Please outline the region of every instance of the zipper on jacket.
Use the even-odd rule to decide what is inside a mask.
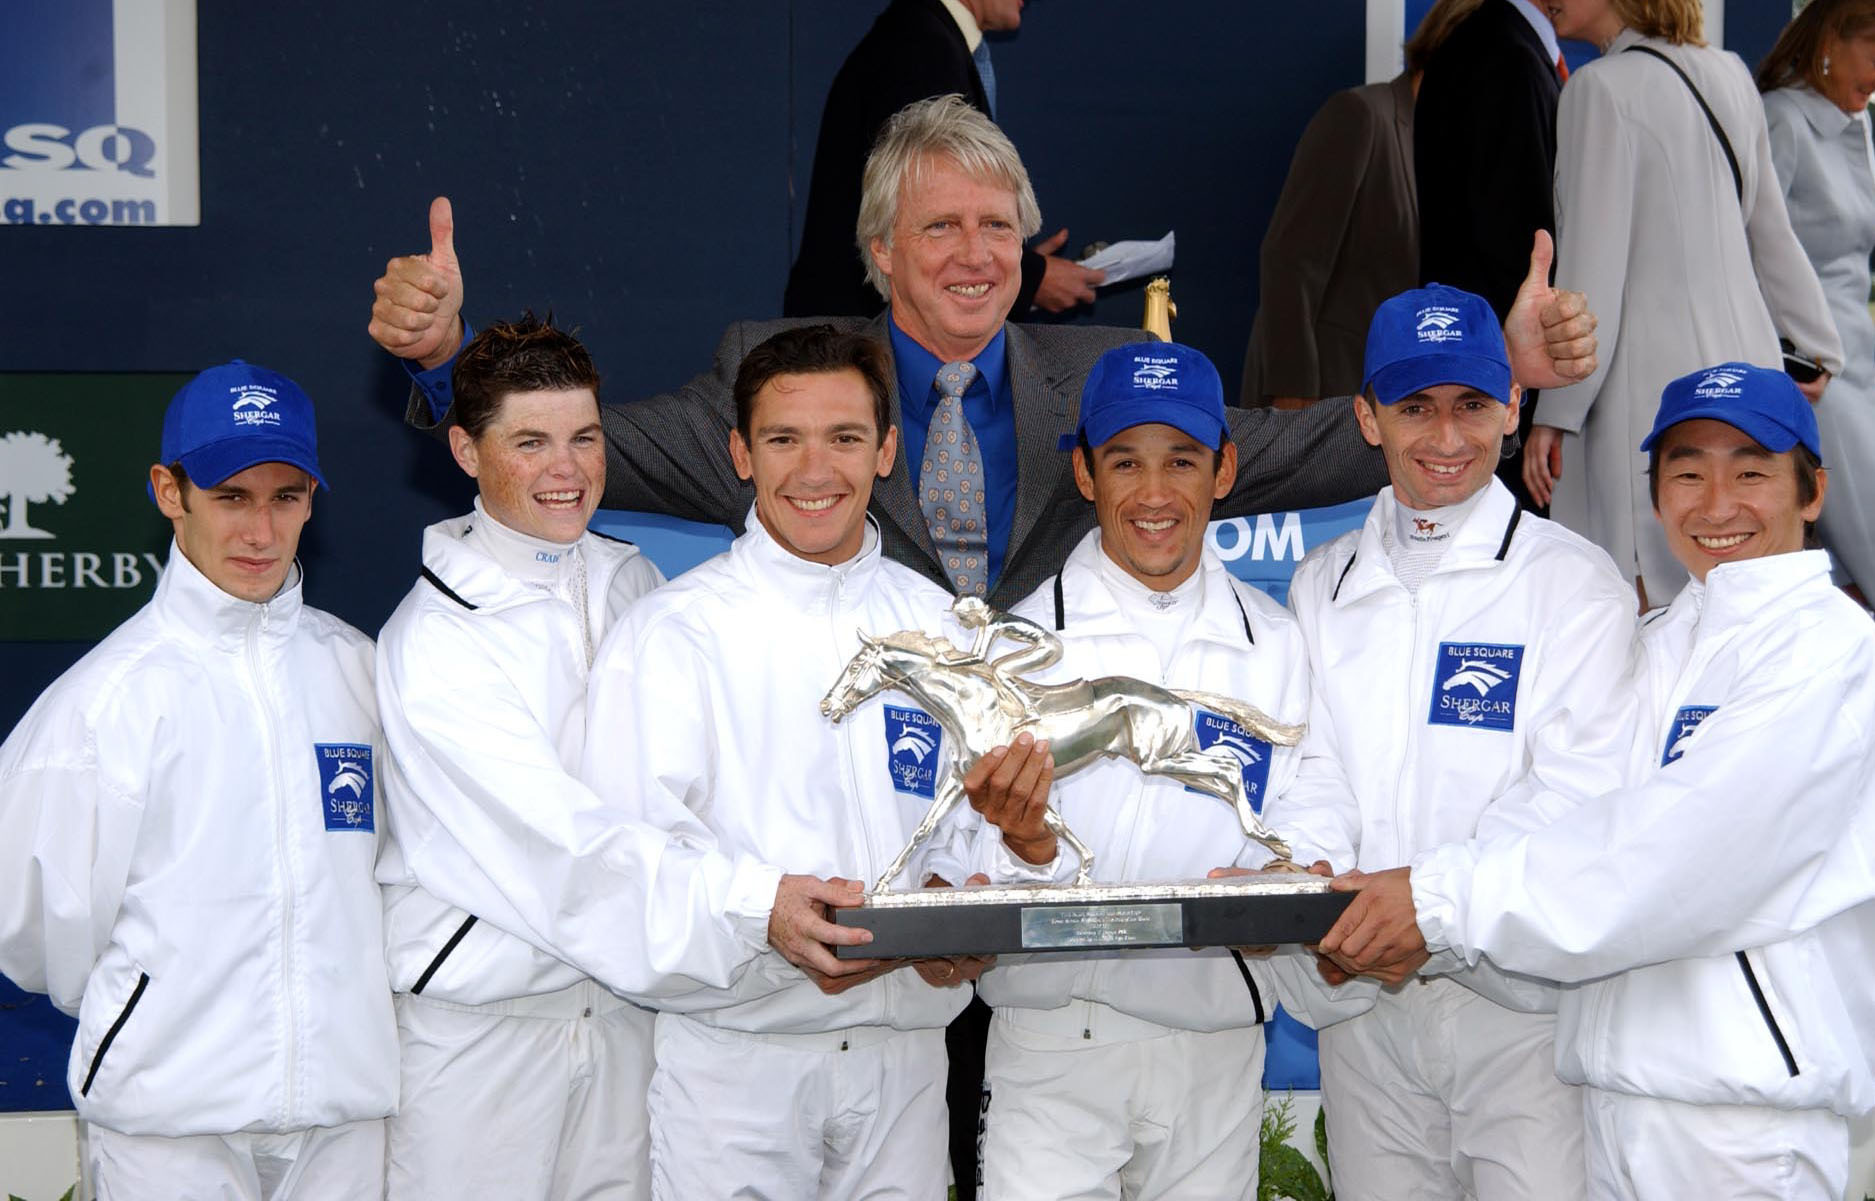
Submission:
[[[290,1124],[296,1115],[298,1010],[294,976],[295,899],[296,885],[291,867],[288,801],[281,765],[275,716],[260,670],[258,634],[266,630],[270,610],[263,604],[258,621],[249,623],[246,641],[246,664],[252,685],[273,780],[276,827],[276,856],[281,877],[281,1000],[286,1009],[284,1103],[283,1120]]]
[[[1777,1023],[1745,951],[1735,952],[1736,958],[1763,1021],[1776,1044],[1789,1076],[1794,1078],[1801,1074],[1787,1040]]]
[[[126,1004],[101,1040],[93,1056],[80,1090],[80,1097],[87,1096],[107,1052],[136,1007],[145,991],[149,980],[148,973],[140,973],[138,981]]]

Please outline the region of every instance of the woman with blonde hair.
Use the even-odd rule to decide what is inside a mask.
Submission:
[[[1706,364],[1738,360],[1780,367],[1780,333],[1831,373],[1842,369],[1841,345],[1819,282],[1792,229],[1771,157],[1764,116],[1749,71],[1735,55],[1704,45],[1701,0],[1550,0],[1558,36],[1594,41],[1604,56],[1573,74],[1560,99],[1556,175],[1558,238],[1557,286],[1586,292],[1600,320],[1601,364],[1587,380],[1543,394],[1523,460],[1525,480],[1537,502],[1552,504],[1552,517],[1603,546],[1638,588],[1643,606],[1672,597],[1686,579],[1651,511],[1644,456],[1637,451],[1667,383]]]
[[[1875,250],[1875,165],[1867,107],[1875,87],[1875,0],[1814,0],[1787,26],[1756,76],[1767,116],[1772,159],[1796,235],[1821,280],[1845,353],[1844,369],[1831,380],[1815,411],[1825,444],[1831,448],[1831,503],[1818,523],[1818,533],[1832,557],[1838,583],[1849,583],[1860,600],[1875,590],[1875,323],[1869,315],[1870,257]]]

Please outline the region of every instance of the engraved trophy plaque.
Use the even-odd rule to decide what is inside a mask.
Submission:
[[[1234,946],[1316,941],[1328,931],[1355,894],[1331,892],[1326,879],[1295,870],[1286,845],[1257,816],[1244,786],[1241,760],[1224,745],[1202,746],[1196,731],[1197,714],[1221,715],[1241,731],[1273,745],[1295,746],[1303,732],[1235,699],[1114,676],[1043,686],[1016,674],[1058,662],[1062,647],[1052,631],[965,597],[952,610],[960,624],[976,633],[970,651],[914,630],[868,638],[821,702],[821,712],[836,723],[869,697],[888,691],[910,696],[943,728],[958,751],[941,770],[933,801],[910,840],[857,907],[834,911],[835,922],[872,930],[873,943],[836,951],[843,958],[893,958],[1182,946]],[[1233,806],[1246,836],[1263,844],[1290,870],[1242,877],[1159,882],[1095,883],[1092,855],[1051,806],[1044,819],[1049,830],[1079,856],[1078,873],[1068,884],[983,885],[891,891],[915,853],[964,798],[963,777],[979,757],[1025,733],[1051,744],[1058,779],[1107,755],[1127,758],[1147,774],[1170,778]],[[987,651],[1006,638],[1022,648],[990,659]]]

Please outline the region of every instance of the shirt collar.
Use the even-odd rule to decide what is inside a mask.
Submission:
[[[1452,542],[1430,575],[1495,566],[1508,549],[1512,518],[1517,515],[1517,502],[1505,486],[1494,475],[1459,526]],[[1334,595],[1337,605],[1345,605],[1387,587],[1400,587],[1386,549],[1387,533],[1398,504],[1391,484],[1379,492],[1357,538],[1355,557]]]
[[[965,39],[968,48],[973,54],[983,39],[983,33],[975,17],[960,0],[941,0],[943,6],[957,24]]]
[[[1528,23],[1541,40],[1552,64],[1561,57],[1561,50],[1551,19],[1530,0],[1509,0],[1509,2]]]
[[[1866,119],[1866,110],[1856,113],[1846,113],[1831,100],[1806,85],[1799,85],[1789,88],[1793,101],[1812,127],[1821,135],[1832,138],[1842,134],[1849,126],[1863,123]]]
[[[902,411],[923,417],[934,410],[933,383],[944,362],[901,329],[893,316],[887,323],[888,333],[901,386],[900,402]],[[977,367],[979,379],[987,390],[993,408],[1000,404],[1007,364],[1006,326],[1002,326],[986,346],[970,361]]]

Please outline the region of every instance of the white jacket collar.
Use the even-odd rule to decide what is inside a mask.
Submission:
[[[1138,633],[1125,616],[1102,571],[1100,531],[1097,527],[1086,534],[1070,554],[1061,572],[1066,627],[1077,635],[1106,636]],[[1255,637],[1255,628],[1235,592],[1228,570],[1207,545],[1201,552],[1202,597],[1198,613],[1186,632],[1186,640],[1203,640],[1240,648]],[[1043,587],[1053,589],[1053,581]]]
[[[1497,568],[1506,557],[1515,526],[1522,519],[1516,501],[1506,487],[1494,475],[1473,509],[1455,533],[1453,542],[1431,574],[1437,576],[1459,571]],[[1346,565],[1334,593],[1334,604],[1346,605],[1389,587],[1400,587],[1384,543],[1384,531],[1390,526],[1399,505],[1391,485],[1380,490],[1358,536],[1354,558]]]
[[[1772,555],[1713,567],[1704,582],[1690,581],[1670,607],[1667,620],[1683,619],[1689,612],[1698,623],[1701,636],[1716,634],[1786,611],[1785,600],[1793,593],[1818,587],[1829,588],[1830,561],[1827,552],[1817,550]]]
[[[187,557],[173,539],[168,559],[150,603],[179,631],[222,649],[240,649],[252,629],[267,643],[285,642],[295,630],[303,605],[302,586],[303,574],[296,558],[279,592],[266,602],[257,603],[238,599],[211,582]]]
[[[432,583],[457,603],[476,610],[498,611],[518,605],[552,599],[550,592],[523,584],[464,536],[479,517],[473,512],[433,524],[425,529],[422,542],[422,564]],[[598,596],[610,588],[613,575],[622,559],[618,545],[588,531],[576,544],[585,555],[591,592]]]
[[[770,535],[752,506],[745,523],[745,533],[736,539],[729,552],[733,563],[757,587],[778,594],[793,607],[804,612],[824,611],[829,608],[854,608],[863,600],[881,568],[882,556],[879,532],[873,518],[868,514],[860,553],[842,564],[826,565],[802,559],[783,547]]]

